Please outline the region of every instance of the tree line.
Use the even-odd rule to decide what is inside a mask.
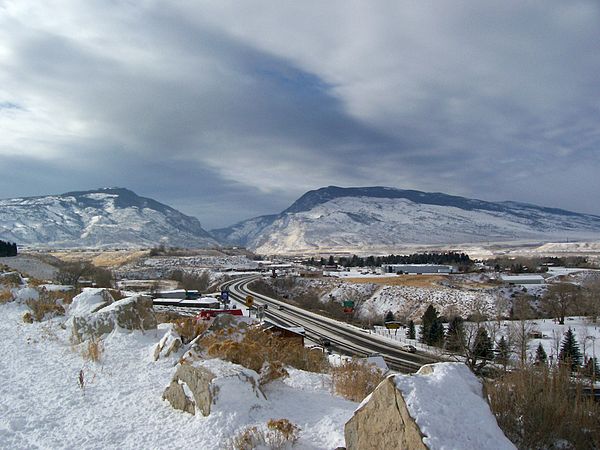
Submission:
[[[383,264],[439,264],[465,266],[470,266],[473,262],[467,254],[455,252],[446,252],[440,253],[433,252],[429,253],[418,253],[407,255],[397,255],[377,256],[371,255],[367,257],[360,257],[356,255],[349,257],[340,257],[336,260],[332,254],[328,259],[322,258],[316,261],[314,257],[307,261],[306,264],[317,266],[332,265],[336,264],[345,267],[379,267]]]
[[[17,256],[18,251],[16,243],[13,243],[0,240],[0,257],[8,257]]]

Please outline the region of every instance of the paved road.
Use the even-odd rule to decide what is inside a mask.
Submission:
[[[362,356],[378,353],[382,355],[389,366],[395,370],[407,373],[416,372],[422,365],[438,361],[430,355],[419,352],[411,353],[402,350],[400,345],[370,333],[366,330],[307,311],[253,291],[247,286],[259,276],[250,276],[224,283],[223,287],[229,289],[230,296],[243,302],[248,295],[253,295],[255,305],[268,305],[265,315],[268,319],[277,323],[304,327],[307,338],[317,342],[322,338],[326,338],[330,340],[334,348],[346,354]]]

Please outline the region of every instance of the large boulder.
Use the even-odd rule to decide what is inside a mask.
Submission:
[[[251,410],[253,407],[263,405],[266,399],[259,385],[259,377],[256,372],[238,365],[215,359],[198,361],[193,364],[185,363],[179,365],[169,385],[163,393],[163,399],[168,401],[173,408],[193,414],[199,411],[204,416],[208,416],[214,408],[227,411],[236,411],[240,413],[242,409]]]
[[[109,333],[118,327],[119,328],[130,330],[143,330],[156,329],[157,323],[153,308],[152,298],[147,296],[139,295],[123,299],[110,304],[100,309],[94,313],[83,316],[73,316],[73,335],[77,340],[82,341],[91,337],[98,337],[104,334]]]
[[[500,429],[484,397],[481,383],[463,363],[438,363],[422,367],[416,375],[390,375],[363,401],[345,427],[346,449],[351,450],[378,448],[393,449],[426,449],[459,448],[464,450],[488,448],[501,449],[515,449],[514,445],[508,440]]]
[[[84,288],[82,292],[73,298],[72,304],[68,307],[66,312],[68,316],[74,316],[85,317],[93,313],[114,302],[114,299],[109,291],[103,288]]]

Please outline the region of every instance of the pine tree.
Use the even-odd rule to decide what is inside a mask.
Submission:
[[[410,320],[408,324],[407,333],[407,335],[406,333],[408,339],[416,339],[416,334],[415,325],[413,320]]]
[[[464,320],[459,316],[455,316],[449,323],[447,332],[446,333],[446,350],[453,352],[463,352],[465,345]]]
[[[541,343],[542,342],[540,342],[536,350],[536,354],[535,358],[536,364],[541,365],[545,365],[547,362],[547,355]]]
[[[574,371],[581,365],[582,357],[580,349],[573,332],[569,326],[562,342],[560,351],[559,356],[559,360],[569,365],[572,371]]]
[[[443,345],[444,331],[443,324],[440,319],[437,310],[430,304],[422,317],[421,334],[420,341],[428,345]]]
[[[499,341],[498,341],[495,352],[495,359],[497,363],[502,365],[505,371],[510,359],[510,349],[507,341],[503,335]]]
[[[477,332],[474,343],[474,347],[473,352],[475,357],[480,359],[487,360],[492,360],[494,357],[493,349],[493,345],[491,340],[485,328],[480,327]]]
[[[393,313],[391,312],[393,311],[388,311],[385,316],[384,318],[384,322],[391,322],[395,321],[395,318]]]

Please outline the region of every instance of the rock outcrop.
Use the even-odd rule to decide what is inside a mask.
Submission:
[[[423,436],[418,426],[410,415],[402,395],[395,386],[394,376],[390,376],[380,383],[373,393],[366,399],[357,410],[352,418],[346,423],[345,432],[347,450],[382,449],[399,449],[424,450],[428,449],[423,442]]]
[[[439,363],[423,366],[415,375],[390,375],[363,401],[345,427],[346,446],[348,450],[380,449],[422,449],[433,450],[445,448],[459,448],[463,450],[473,450],[485,448],[504,449],[515,449],[514,445],[509,441],[500,429],[484,397],[481,383],[463,363]]]
[[[155,347],[154,354],[154,360],[156,361],[160,358],[166,358],[175,353],[181,348],[183,344],[180,336],[170,328],[161,339]]]
[[[165,390],[162,397],[170,403],[173,408],[193,414],[199,411],[204,416],[208,416],[214,408],[219,408],[221,404],[224,410],[235,409],[251,409],[256,405],[261,405],[267,400],[259,385],[259,375],[255,372],[238,365],[218,360],[204,360],[189,364],[179,364],[170,384]]]
[[[73,335],[77,340],[82,341],[90,337],[98,337],[104,334],[109,333],[117,327],[129,330],[143,330],[156,329],[157,323],[153,310],[153,303],[151,297],[141,295],[137,295],[129,298],[122,299],[100,309],[94,313],[84,316],[73,316]]]

